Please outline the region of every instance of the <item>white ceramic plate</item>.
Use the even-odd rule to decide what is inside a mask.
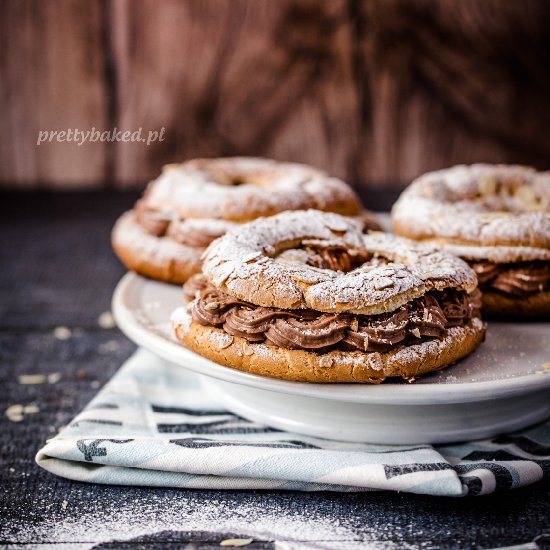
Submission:
[[[483,437],[511,429],[516,429],[550,416],[550,323],[490,323],[486,340],[474,354],[453,366],[411,382],[387,381],[379,385],[349,384],[315,384],[284,381],[255,375],[222,366],[204,358],[185,348],[174,339],[169,319],[173,310],[182,305],[183,297],[181,287],[149,280],[129,272],[119,283],[113,296],[113,311],[120,329],[137,344],[170,361],[206,377],[203,381],[210,391],[230,409],[246,417],[278,427],[319,436],[337,439],[386,443],[427,443],[459,440],[474,437]]]

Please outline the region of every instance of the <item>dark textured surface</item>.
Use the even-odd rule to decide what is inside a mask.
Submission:
[[[15,548],[85,548],[183,548],[217,549],[219,541],[231,536],[252,537],[255,542],[246,548],[263,549],[275,547],[273,541],[305,541],[310,548],[494,548],[537,541],[538,547],[550,548],[550,480],[514,492],[475,499],[443,499],[391,493],[344,494],[241,491],[227,492],[96,486],[59,479],[35,466],[34,455],[40,446],[79,411],[135,348],[117,329],[101,329],[97,317],[109,308],[111,293],[123,270],[109,248],[109,230],[117,214],[132,203],[134,195],[0,195],[1,226],[0,273],[0,384],[2,445],[0,451],[0,543]],[[37,405],[39,412],[25,416],[21,422],[10,421],[4,412],[10,404]],[[61,374],[58,382],[24,386],[17,380],[20,374]],[[62,341],[54,336],[55,327],[69,327],[71,338]]]

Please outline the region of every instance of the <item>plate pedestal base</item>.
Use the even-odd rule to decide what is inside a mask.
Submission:
[[[202,385],[215,401],[224,405],[228,410],[250,420],[284,430],[312,436],[343,441],[384,444],[442,444],[489,437],[520,429],[550,417],[550,393],[547,389],[527,395],[465,403],[417,405],[351,403],[280,393],[227,382],[208,377],[201,377]]]

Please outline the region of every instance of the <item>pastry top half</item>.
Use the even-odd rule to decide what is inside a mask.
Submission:
[[[251,157],[231,157],[233,158],[199,159],[165,166],[162,175],[150,184],[140,204],[142,210],[170,214],[181,219],[212,219],[241,222],[264,216],[272,215],[282,211],[309,208],[335,212],[346,215],[358,215],[361,211],[360,201],[352,189],[338,178],[331,177],[323,171],[306,165]]]
[[[379,232],[362,233],[362,228],[355,220],[335,214],[309,210],[283,213],[269,218],[261,218],[225,235],[212,243],[204,254],[203,273],[213,286],[234,298],[247,301],[259,306],[292,309],[308,308],[327,313],[347,312],[370,315],[393,311],[404,304],[433,290],[453,289],[471,293],[478,286],[475,274],[465,262],[454,256],[393,235]]]
[[[487,258],[499,262],[550,259],[550,172],[538,172],[530,167],[502,165],[476,164],[469,166],[462,165],[425,174],[414,181],[403,193],[392,209],[392,223],[396,233],[418,240],[439,242],[453,247],[452,251],[466,258]]]

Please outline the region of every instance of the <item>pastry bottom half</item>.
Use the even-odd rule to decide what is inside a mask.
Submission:
[[[472,353],[484,339],[486,325],[476,316],[463,326],[448,328],[440,338],[427,339],[408,345],[399,345],[386,352],[371,352],[335,350],[324,353],[319,353],[297,349],[287,349],[266,342],[252,343],[243,338],[230,335],[220,328],[202,325],[190,320],[175,324],[175,332],[178,339],[186,346],[197,353],[219,364],[258,375],[293,381],[321,383],[379,383],[390,377],[399,377],[410,380],[416,377],[445,367]]]

